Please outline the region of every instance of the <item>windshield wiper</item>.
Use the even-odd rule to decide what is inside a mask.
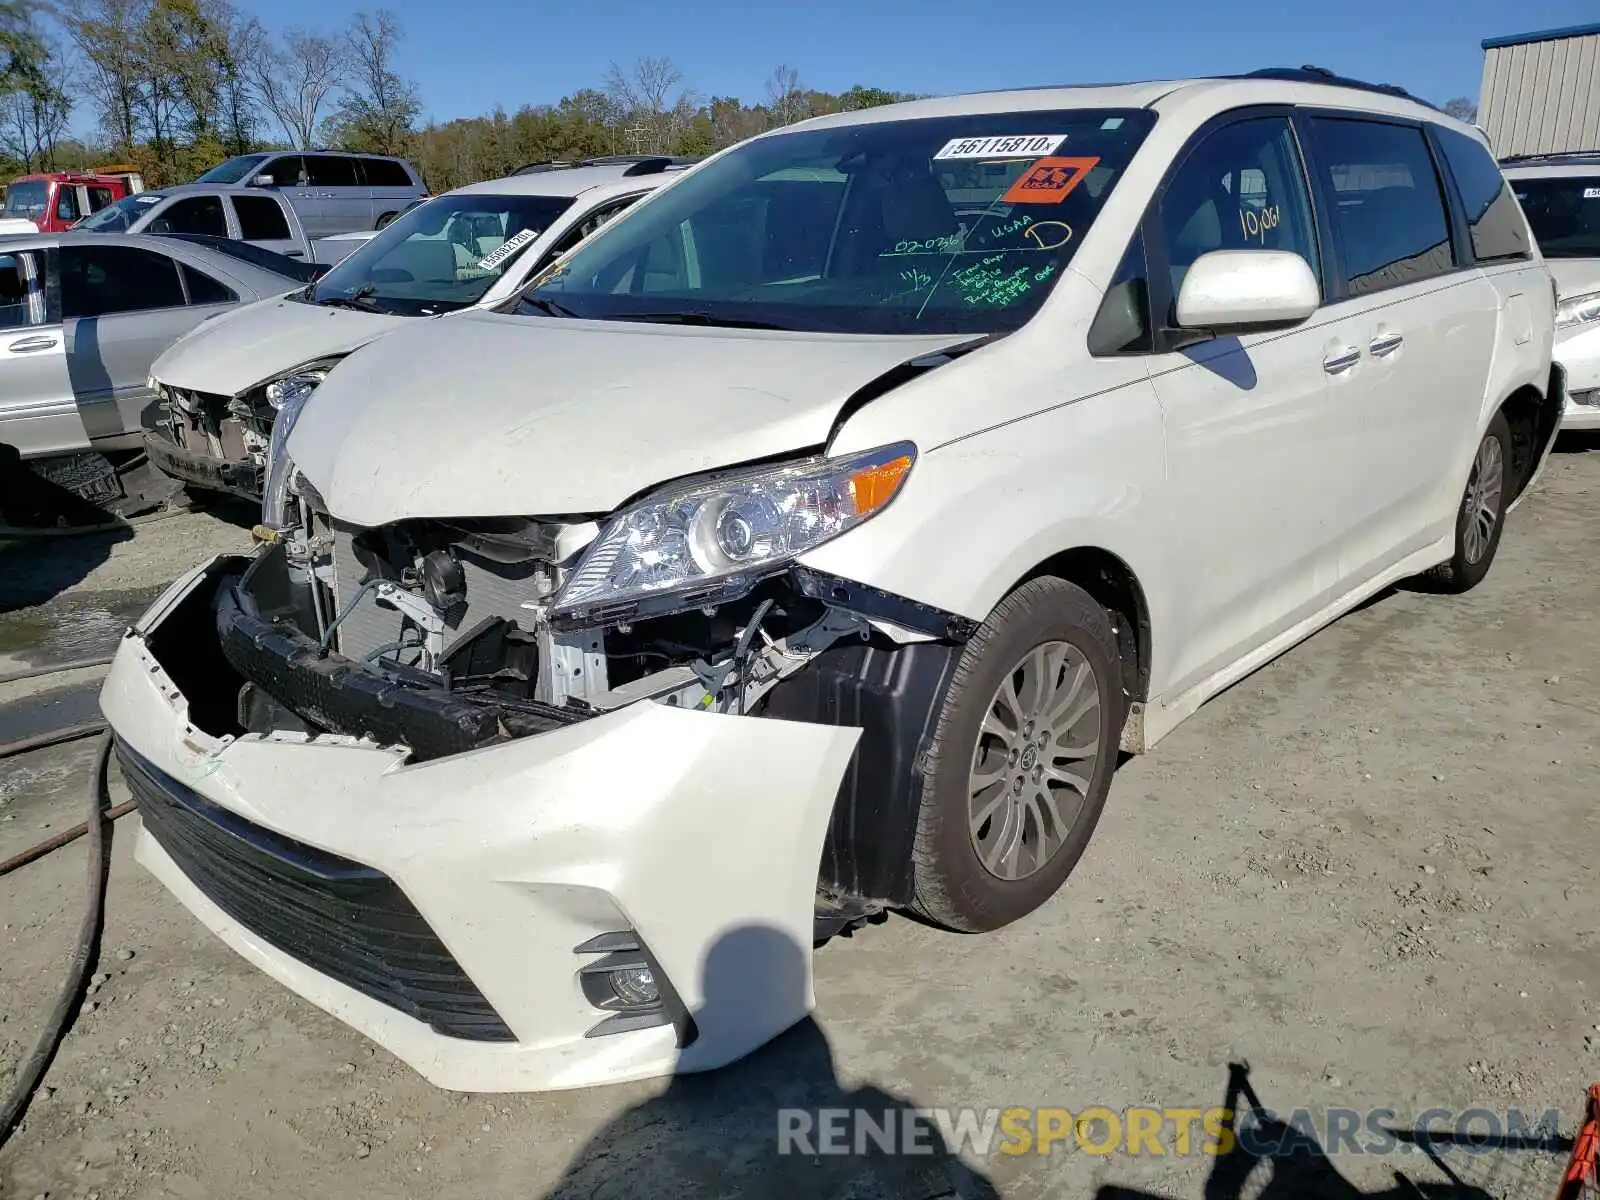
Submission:
[[[316,301],[323,306],[342,307],[362,311],[373,311],[374,307],[370,300],[377,290],[374,284],[366,284],[345,295],[326,298]]]
[[[703,311],[680,311],[612,314],[611,319],[655,323],[762,330],[789,331],[791,327],[764,321],[719,317]]]
[[[578,314],[571,309],[553,300],[544,297],[526,296],[522,298],[522,304],[548,316],[568,318],[578,318]]]

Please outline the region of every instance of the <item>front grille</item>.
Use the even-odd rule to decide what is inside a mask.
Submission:
[[[380,871],[289,839],[215,805],[149,763],[119,739],[116,753],[147,830],[196,887],[233,919],[270,944],[325,975],[424,1023],[442,1035],[474,1041],[507,1042],[516,1038],[398,886]]]

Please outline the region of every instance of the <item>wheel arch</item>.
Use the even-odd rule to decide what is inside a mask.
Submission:
[[[1531,384],[1524,384],[1514,389],[1494,411],[1504,415],[1512,434],[1512,468],[1515,481],[1509,503],[1514,504],[1526,491],[1537,477],[1559,430],[1565,399],[1565,378],[1563,369],[1557,364],[1552,367],[1548,385],[1543,392]]]
[[[1124,691],[1130,703],[1142,703],[1148,698],[1152,659],[1152,637],[1150,611],[1143,584],[1127,562],[1116,554],[1097,545],[1082,545],[1053,554],[1016,579],[1003,593],[1007,596],[1032,579],[1047,575],[1061,578],[1083,589],[1110,614],[1121,659]]]

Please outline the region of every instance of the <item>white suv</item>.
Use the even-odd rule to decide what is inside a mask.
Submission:
[[[1533,155],[1504,160],[1503,165],[1559,288],[1555,356],[1567,373],[1567,403],[1562,427],[1573,430],[1600,430],[1600,152]]]
[[[449,1088],[550,1089],[721,1065],[783,1030],[809,1007],[811,939],[894,907],[956,930],[986,931],[1023,917],[1063,885],[1099,820],[1121,748],[1146,751],[1205,700],[1391,582],[1435,569],[1443,591],[1471,588],[1490,567],[1510,505],[1537,474],[1560,415],[1552,282],[1508,189],[1469,213],[1464,183],[1496,172],[1480,134],[1401,94],[1293,71],[1255,77],[969,95],[821,117],[744,143],[680,175],[497,308],[415,326],[354,353],[278,420],[293,427],[257,555],[213,560],[173,587],[124,640],[101,698],[145,818],[140,857],[221,939]]]

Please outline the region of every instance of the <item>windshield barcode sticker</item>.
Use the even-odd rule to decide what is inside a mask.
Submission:
[[[1050,155],[1068,138],[1066,134],[1039,134],[950,139],[933,157],[934,160],[971,159],[997,157],[1034,157]]]
[[[510,256],[533,240],[538,236],[537,230],[523,229],[508,239],[478,262],[477,269],[486,271],[493,270],[505,262]]]
[[[1592,188],[1585,188],[1583,195],[1584,200],[1596,199],[1600,199],[1600,187],[1594,187]]]

